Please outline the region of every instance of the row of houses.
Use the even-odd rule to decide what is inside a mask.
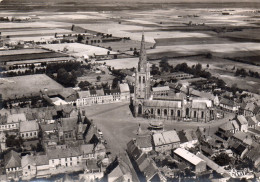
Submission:
[[[245,132],[249,131],[248,130],[248,128],[254,128],[254,129],[258,126],[260,122],[259,120],[260,118],[255,116],[248,116],[246,117],[242,115],[238,115],[232,120],[231,120],[224,124],[220,126],[218,132],[223,136],[230,136],[230,134],[234,134],[240,131]]]
[[[78,91],[79,98],[76,101],[76,105],[79,106],[89,106],[95,104],[103,104],[119,102],[126,101],[130,101],[130,92],[129,85],[126,83],[122,83],[120,84],[119,85],[119,89],[101,89],[82,91]]]
[[[6,171],[7,179],[14,179],[22,177],[23,180],[27,180],[36,177],[38,178],[43,177],[47,177],[51,175],[56,173],[56,170],[69,171],[75,171],[75,169],[82,170],[84,169],[85,165],[88,160],[97,160],[97,158],[105,158],[106,153],[105,149],[101,150],[99,145],[94,146],[93,144],[85,144],[77,147],[68,148],[65,146],[56,146],[56,148],[51,148],[47,149],[45,154],[28,155],[22,156],[13,150],[12,150],[4,156],[4,166]]]

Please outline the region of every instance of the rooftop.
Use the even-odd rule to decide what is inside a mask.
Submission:
[[[174,154],[176,154],[189,162],[194,165],[197,165],[202,162],[206,162],[200,158],[192,153],[184,149],[180,148],[179,148],[175,150],[174,149]]]
[[[150,135],[146,135],[148,136],[141,136],[136,138],[136,145],[140,147],[141,148],[147,148],[152,147],[152,136]]]
[[[39,130],[39,126],[37,122],[35,121],[24,121],[26,122],[21,122],[20,125],[20,132],[26,132],[35,131]]]

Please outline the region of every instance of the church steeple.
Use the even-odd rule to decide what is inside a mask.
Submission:
[[[142,71],[143,69],[145,72],[147,65],[147,59],[145,47],[145,43],[144,32],[142,34],[141,46],[140,49],[140,53],[138,65],[138,71]]]

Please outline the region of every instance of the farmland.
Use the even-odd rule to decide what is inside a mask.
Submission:
[[[26,60],[38,59],[51,58],[62,57],[66,57],[66,55],[61,53],[51,52],[46,53],[48,54],[44,53],[40,53],[26,54],[22,54],[10,55],[0,56],[0,61],[3,62],[21,61]]]
[[[14,55],[25,54],[30,54],[41,53],[45,53],[50,51],[43,49],[17,49],[19,50],[15,49],[17,50],[1,50],[0,52],[0,56]]]

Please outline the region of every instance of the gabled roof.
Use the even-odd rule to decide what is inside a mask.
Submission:
[[[81,155],[81,152],[79,148],[77,147],[72,147],[74,148],[58,149],[47,149],[47,152],[46,152],[49,159],[56,159],[65,158],[72,157],[76,157]]]
[[[136,138],[136,145],[140,147],[141,148],[148,148],[152,147],[152,136],[150,135],[146,135],[148,136],[140,136]]]
[[[28,165],[36,165],[36,163],[34,158],[35,157],[30,155],[26,154],[28,155],[23,156],[21,160],[21,166],[22,168]]]
[[[94,144],[84,144],[80,146],[81,153],[84,154],[82,153],[86,154],[90,154],[94,152]]]
[[[96,90],[96,95],[99,96],[104,96],[105,94],[104,95],[104,90],[102,89],[98,89],[100,90]]]
[[[152,160],[151,160],[149,165],[143,170],[144,175],[147,181],[148,181],[153,178],[156,174],[158,174],[159,171],[157,167]]]
[[[227,98],[223,98],[220,100],[220,104],[227,105],[227,106],[236,107],[237,105],[233,100],[225,99]]]
[[[21,159],[20,154],[12,150],[4,156],[5,166],[6,170],[8,168],[12,168],[21,167]]]
[[[40,124],[40,126],[42,130],[42,131],[47,132],[48,131],[52,131],[57,129],[57,124],[55,123],[51,124]]]
[[[36,166],[47,165],[49,165],[49,159],[47,155],[37,155],[33,157],[35,158],[34,159],[36,163]]]
[[[251,136],[247,133],[243,132],[238,132],[234,134],[233,137],[248,145],[251,145],[253,141]]]
[[[178,149],[174,150],[174,154],[176,154],[192,164],[196,166],[197,165],[202,162],[206,162],[192,153],[186,150],[181,148],[176,148]]]
[[[152,90],[154,92],[169,91],[170,90],[169,86],[163,86],[161,87],[153,87]]]
[[[25,122],[21,122],[20,125],[20,132],[24,132],[37,131],[39,130],[39,124],[35,121],[23,121]]]
[[[90,91],[80,91],[78,92],[79,98],[86,98],[90,97]]]
[[[62,118],[61,122],[61,126],[58,125],[58,128],[63,131],[68,131],[75,130],[77,125],[77,119],[79,118],[75,117],[72,117],[74,118]]]
[[[12,114],[7,116],[7,123],[11,123],[16,122],[26,121],[26,117],[25,113],[20,113],[18,114]]]
[[[219,128],[225,131],[235,130],[234,129],[234,127],[231,121],[228,122],[220,126]]]
[[[130,92],[129,85],[126,83],[122,83],[119,85],[120,91],[122,93],[126,93],[124,92],[129,93]]]
[[[182,104],[182,102],[180,101],[173,101],[157,100],[145,100],[144,102],[144,106],[148,106],[159,107],[163,107],[167,108],[170,107],[177,108],[181,108]]]
[[[251,117],[250,116],[246,117],[246,118],[248,122],[248,124],[249,126],[256,125],[258,122],[256,118],[256,116]]]
[[[172,131],[167,131],[160,133],[155,133],[153,136],[154,145],[157,146],[169,144],[174,143],[180,142],[179,136],[178,136],[176,131],[174,130],[170,130]]]
[[[241,125],[247,125],[248,124],[246,119],[245,116],[241,115],[238,115],[237,118],[238,123]]]

